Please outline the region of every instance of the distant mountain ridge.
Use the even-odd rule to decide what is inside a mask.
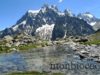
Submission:
[[[96,32],[99,28],[100,30],[100,19],[96,18],[95,16],[88,12],[84,13],[77,14],[79,15],[77,17],[84,20],[85,21],[90,25],[94,27],[93,28]]]
[[[17,35],[21,33],[23,33],[27,35],[30,35],[40,37],[42,39],[51,39],[62,38],[66,36],[73,36],[77,35],[81,36],[84,35],[88,35],[94,33],[94,31],[92,27],[93,26],[90,26],[87,22],[82,19],[80,19],[76,17],[75,16],[72,12],[71,14],[71,11],[67,9],[63,12],[60,12],[56,6],[50,5],[52,6],[44,5],[41,9],[37,10],[33,11],[35,10],[30,10],[25,13],[25,15],[23,15],[21,19],[18,20],[16,24],[9,28],[7,28],[4,30],[0,32],[0,38],[4,38],[2,37],[9,35],[13,36]]]

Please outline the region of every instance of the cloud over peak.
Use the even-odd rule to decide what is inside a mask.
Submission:
[[[63,0],[59,0],[59,3],[63,2]]]

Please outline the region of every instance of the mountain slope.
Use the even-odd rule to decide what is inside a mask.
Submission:
[[[91,40],[99,40],[100,42],[100,28],[99,30],[95,32],[95,33],[91,35]]]
[[[88,35],[94,32],[94,31],[90,25],[88,24],[83,20],[81,20],[75,17],[70,17],[66,15],[62,17],[60,17],[58,18],[53,31],[53,33],[52,37],[53,35],[52,39],[55,40],[57,38],[63,38],[65,36],[81,36]]]
[[[60,37],[68,36],[73,35],[71,36],[78,35],[87,35],[93,33],[93,31],[92,27],[87,24],[84,20],[81,20],[74,16],[75,15],[71,13],[71,11],[66,9],[64,13],[59,11],[57,7],[52,5],[51,6],[45,5],[40,9],[38,10],[31,10],[27,11],[25,15],[21,16],[23,17],[17,21],[17,23],[10,28],[8,28],[0,32],[0,38],[2,38],[7,35],[9,35],[13,36],[17,35],[21,33],[23,33],[27,35],[30,35],[40,37],[40,39],[48,39],[48,40],[55,37],[55,38]],[[57,36],[56,36],[53,34],[57,33],[57,35]],[[55,31],[56,27],[57,29],[57,31]],[[59,27],[58,29],[57,27],[58,27]],[[58,34],[58,32],[60,33]],[[66,35],[65,34],[66,32]],[[58,36],[59,35],[61,35],[59,36]]]
[[[55,24],[55,22],[57,18],[58,14],[57,11],[58,11],[56,7],[54,6],[49,6],[45,5],[39,10],[34,10],[36,11],[32,10],[27,11],[25,15],[23,16],[22,17],[22,18],[18,20],[16,24],[10,28],[8,28],[4,30],[1,32],[1,36],[0,37],[3,37],[7,35],[16,35],[20,33],[26,33],[27,35],[31,35],[35,36],[36,29],[43,26],[44,25],[48,24],[49,25]],[[45,33],[44,31],[43,33]]]
[[[88,44],[92,45],[90,44],[100,45],[100,28],[99,30],[95,32],[95,33],[88,36],[88,42],[87,42],[84,44]]]

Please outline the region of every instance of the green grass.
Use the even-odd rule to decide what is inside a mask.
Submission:
[[[21,73],[17,73],[7,74],[10,75],[48,75],[45,73],[33,72],[21,72],[23,73],[19,72]]]
[[[18,50],[27,50],[35,48],[43,47],[48,46],[48,42],[46,41],[42,41],[42,43],[34,44],[23,45],[16,47]]]
[[[9,47],[0,45],[0,53],[7,53],[11,50],[10,49]]]
[[[62,73],[49,73],[51,74],[47,73],[43,73],[32,71],[34,72],[25,72],[13,73],[7,75],[65,75]]]
[[[100,32],[97,32],[89,36],[88,37],[89,41],[83,43],[82,41],[82,44],[89,45],[95,44],[96,45],[100,45]]]
[[[43,47],[48,46],[48,41],[41,41],[41,43],[33,43],[25,45],[19,45],[18,47],[16,46],[9,47],[5,46],[5,44],[4,43],[6,42],[1,43],[0,44],[0,53],[7,53],[11,52],[11,49],[14,48],[18,50],[23,51],[29,50],[35,48]]]
[[[100,40],[94,40],[86,42],[81,42],[81,44],[88,45],[92,45],[92,44],[96,45],[100,45]]]
[[[37,45],[33,44],[28,44],[30,45],[23,45],[16,47],[18,50],[28,50],[33,48],[37,48]]]

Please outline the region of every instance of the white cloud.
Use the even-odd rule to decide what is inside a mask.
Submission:
[[[63,0],[59,0],[59,3],[63,2]]]

